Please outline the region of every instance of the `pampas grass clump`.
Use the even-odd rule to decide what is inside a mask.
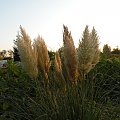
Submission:
[[[68,29],[68,27],[63,25],[63,30],[64,28],[63,35],[63,44],[61,58],[58,53],[59,52],[56,52],[55,63],[55,68],[56,74],[62,75],[63,71],[62,68],[63,66],[66,73],[65,73],[67,77],[65,77],[66,80],[75,83],[73,82],[77,82],[78,78],[78,74],[82,80],[86,74],[98,63],[99,59],[99,52],[100,54],[99,47],[99,37],[98,37],[95,29],[93,28],[91,34],[89,31],[88,26],[86,26],[84,31],[83,32],[82,40],[79,42],[79,46],[77,50],[76,52],[76,50],[72,36]],[[31,44],[31,40],[29,36],[27,35],[25,30],[20,26],[21,34],[22,35],[18,35],[17,39],[17,43],[18,49],[23,67],[31,77],[35,78],[39,75],[41,74],[47,81],[48,79],[50,66],[51,64],[48,53],[47,47],[43,38],[38,35],[38,36],[34,41],[32,46]],[[62,59],[62,63],[61,61]]]
[[[49,59],[48,49],[43,38],[39,36],[34,40],[33,45],[31,45],[31,40],[22,27],[20,27],[21,35],[18,35],[17,41],[17,45],[23,67],[29,75],[33,78],[38,78],[33,80],[31,85],[28,88],[24,98],[27,101],[25,105],[25,117],[27,112],[30,120],[37,119],[47,120],[45,119],[54,120],[58,120],[56,119],[65,120],[79,120],[77,119],[84,120],[96,120],[101,119],[102,108],[105,107],[97,101],[100,97],[99,90],[95,91],[98,84],[94,83],[96,78],[93,79],[94,76],[90,76],[94,73],[86,74],[99,62],[99,50],[98,37],[94,27],[91,33],[89,31],[87,25],[83,33],[82,39],[79,43],[78,49],[76,49],[73,40],[71,33],[69,31],[67,26],[63,26],[64,31],[63,32],[63,44],[62,48],[57,51],[52,57],[49,57],[53,59]],[[77,81],[80,79],[82,81]],[[23,104],[23,98],[22,101]]]

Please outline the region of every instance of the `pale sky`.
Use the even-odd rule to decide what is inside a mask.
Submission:
[[[13,42],[16,38],[17,33],[19,30],[19,26],[22,25],[26,30],[26,31],[31,37],[33,40],[39,34],[43,37],[48,47],[48,49],[55,50],[62,46],[62,40],[63,24],[67,25],[73,37],[76,47],[77,47],[79,40],[82,36],[82,33],[86,25],[88,25],[90,30],[94,26],[100,38],[100,47],[101,47],[105,44],[107,44],[113,48],[117,47],[115,46],[120,46],[120,0],[0,0],[0,50],[6,49],[10,49],[14,46]]]

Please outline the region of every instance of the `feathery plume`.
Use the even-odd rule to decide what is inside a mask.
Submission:
[[[79,71],[80,74],[84,74],[88,73],[91,68],[92,68],[92,63],[91,65],[93,57],[93,52],[92,54],[93,50],[93,49],[91,45],[92,45],[91,41],[90,40],[90,34],[88,28],[88,26],[86,26],[85,30],[84,30],[82,39],[83,40],[79,41],[78,53]]]
[[[40,73],[41,71],[44,75],[46,79],[48,79],[48,75],[50,66],[50,62],[48,52],[47,47],[44,40],[43,39],[43,38],[38,35],[37,39],[35,40],[34,41],[34,45],[33,45],[37,52],[37,56],[38,60],[37,59],[38,63],[38,69]]]
[[[55,57],[55,67],[56,71],[58,74],[62,72],[61,64],[61,60],[59,54],[59,52],[57,50]]]
[[[93,43],[92,47],[93,47],[94,56],[92,62],[93,67],[94,66],[99,62],[100,56],[99,43],[99,36],[98,36],[96,31],[94,27],[93,27],[92,31],[90,35],[91,35],[91,42]]]
[[[70,34],[67,27],[63,25],[64,30],[63,35],[63,41],[64,45],[63,50],[64,58],[65,66],[67,70],[68,77],[72,82],[76,82],[78,74],[77,71],[78,73],[77,69],[78,69],[77,65],[76,50],[74,44],[73,39],[71,35],[71,32]]]
[[[18,52],[19,52],[22,65],[25,70],[29,75],[31,78],[36,78],[38,74],[37,63],[37,57],[35,53],[35,50],[32,48],[31,41],[30,37],[28,36],[26,32],[22,27],[21,25],[20,27],[21,35],[18,35],[17,38],[17,42],[16,44],[18,48]]]
[[[86,26],[84,31],[83,32],[83,36],[81,41],[79,41],[78,54],[78,61],[79,65],[78,63],[79,69],[79,73],[84,80],[84,77],[93,67],[98,61],[99,59],[99,51],[98,47],[99,47],[98,41],[98,37],[94,29],[93,30],[91,34],[89,31],[88,26]]]

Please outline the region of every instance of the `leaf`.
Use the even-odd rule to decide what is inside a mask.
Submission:
[[[3,110],[7,110],[9,108],[9,104],[6,102],[4,102],[3,105]]]

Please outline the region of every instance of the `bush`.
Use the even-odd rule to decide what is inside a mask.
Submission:
[[[119,90],[120,88],[118,88],[119,84],[117,84],[116,80],[120,81],[119,76],[119,68],[118,64],[120,64],[115,60],[111,61],[102,61],[86,76],[86,80],[82,81],[77,84],[67,84],[66,82],[56,81],[53,76],[50,76],[50,82],[47,84],[41,76],[37,79],[33,80],[24,72],[22,68],[14,63],[13,62],[9,63],[8,68],[0,73],[0,80],[1,78],[0,85],[1,85],[0,90],[1,93],[0,98],[0,115],[1,113],[0,119],[14,120],[18,119],[19,120],[34,120],[32,119],[41,120],[39,119],[46,120],[58,120],[56,119],[65,120],[67,119],[72,120],[105,120],[108,118],[111,120],[116,119],[120,117],[119,112]],[[113,77],[115,79],[110,79]]]

